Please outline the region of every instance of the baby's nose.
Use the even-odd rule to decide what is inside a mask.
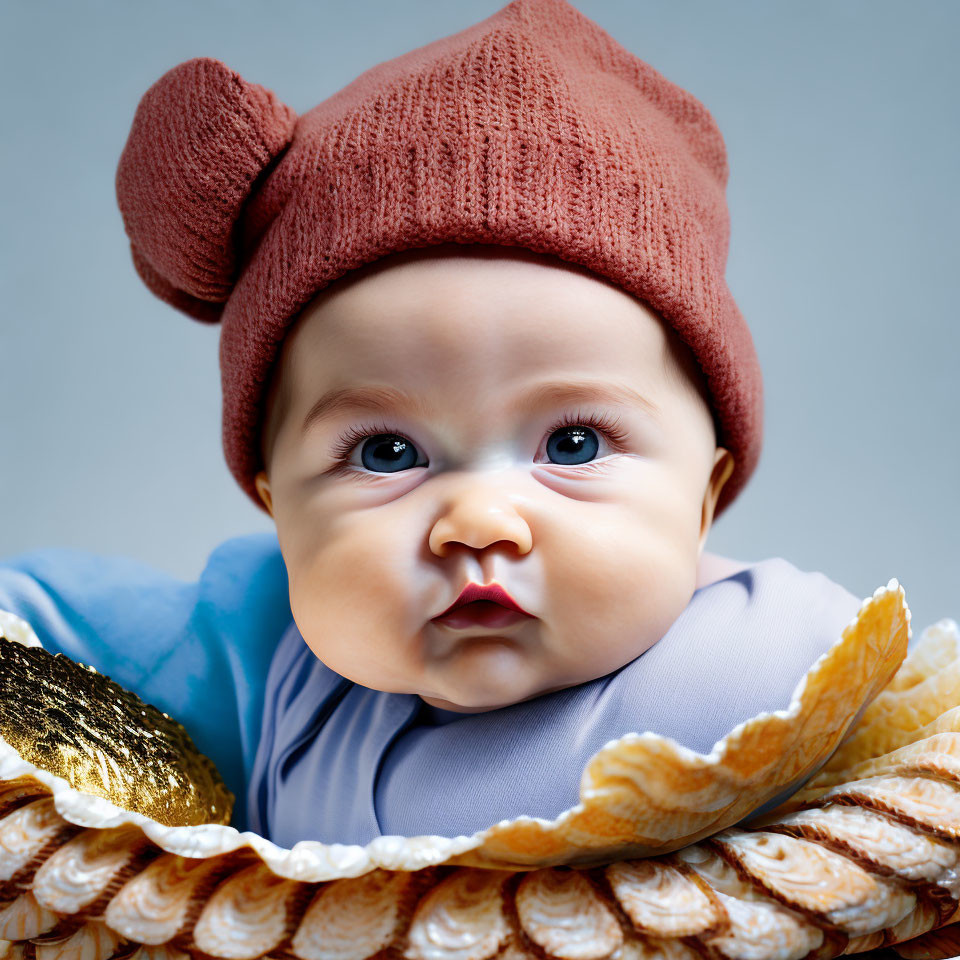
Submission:
[[[432,552],[439,556],[447,555],[449,543],[460,543],[478,550],[500,541],[515,543],[520,556],[532,550],[532,534],[529,526],[503,488],[494,483],[475,480],[465,483],[449,493],[445,499],[430,532],[429,545]]]

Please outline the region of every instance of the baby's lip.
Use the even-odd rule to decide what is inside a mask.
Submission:
[[[454,629],[469,629],[482,628],[486,631],[503,629],[530,618],[523,613],[489,601],[475,601],[453,609],[434,619],[435,623]]]
[[[439,619],[465,605],[480,601],[488,601],[525,616],[532,616],[519,605],[499,583],[482,584],[467,582],[454,602],[447,608],[433,619]]]

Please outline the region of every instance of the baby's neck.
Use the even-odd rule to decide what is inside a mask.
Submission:
[[[715,554],[703,552],[699,561],[697,571],[696,590],[723,579],[751,566],[750,563],[737,561]]]

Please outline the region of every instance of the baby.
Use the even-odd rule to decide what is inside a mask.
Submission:
[[[742,564],[703,553],[710,528],[757,466],[762,432],[761,380],[752,340],[723,279],[728,233],[723,139],[703,105],[624,49],[564,0],[516,0],[482,23],[377,66],[302,117],[213,59],[192,60],[167,73],[143,98],[118,170],[118,195],[137,270],[153,292],[199,320],[221,320],[225,454],[238,483],[276,522],[277,538],[229,541],[214,554],[198,585],[161,583],[156,573],[63,552],[27,554],[0,567],[0,605],[31,620],[46,646],[92,664],[181,720],[239,796],[235,821],[286,847],[304,839],[363,844],[381,834],[467,834],[520,814],[552,818],[576,804],[583,766],[606,742],[627,732],[653,730],[702,753],[748,716],[787,707],[796,684],[856,614],[860,600],[819,573],[803,573],[781,558]],[[152,607],[135,626],[114,614],[120,594]]]
[[[733,469],[732,454],[718,443],[707,391],[690,350],[654,312],[627,292],[580,267],[520,248],[440,244],[384,257],[335,282],[309,304],[286,337],[268,395],[256,489],[276,522],[295,623],[281,641],[269,671],[262,733],[248,800],[254,828],[287,846],[302,838],[364,842],[382,833],[470,833],[523,813],[553,818],[578,802],[579,773],[603,743],[628,731],[656,730],[704,753],[737,723],[759,712],[786,707],[798,679],[857,612],[858,600],[820,575],[802,575],[783,560],[748,566],[725,561],[712,575],[697,568],[720,494]],[[498,587],[497,600],[474,600],[470,587]]]

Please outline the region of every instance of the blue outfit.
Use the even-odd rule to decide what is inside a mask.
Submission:
[[[0,562],[0,606],[31,622],[45,648],[92,665],[184,724],[200,750],[212,758],[236,798],[233,826],[252,830],[286,848],[303,839],[364,844],[378,835],[471,834],[502,819],[526,814],[551,819],[578,802],[579,776],[591,755],[624,732],[653,730],[704,754],[735,725],[760,712],[786,708],[796,684],[857,614],[861,601],[820,573],[804,573],[781,558],[768,559],[698,590],[665,637],[619,670],[592,681],[483,714],[461,714],[431,708],[413,694],[384,693],[357,685],[324,666],[306,645],[290,615],[285,568],[273,533],[231,539],[214,550],[197,584],[180,581],[133,561],[68,550],[38,550]]]

